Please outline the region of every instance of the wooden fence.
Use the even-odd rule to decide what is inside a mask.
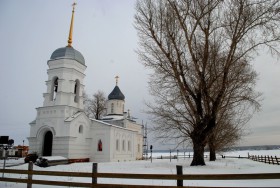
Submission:
[[[0,170],[3,174],[2,179],[0,176],[0,181],[8,182],[12,182],[23,183],[27,184],[27,188],[32,188],[32,184],[36,184],[58,186],[90,187],[94,187],[98,188],[100,187],[113,188],[129,188],[127,187],[144,188],[150,187],[157,188],[168,188],[183,187],[183,180],[236,180],[269,179],[280,179],[280,173],[274,173],[252,174],[203,174],[183,175],[182,166],[176,166],[177,170],[177,174],[127,174],[123,173],[119,174],[113,173],[97,173],[97,163],[93,163],[92,169],[92,173],[86,172],[70,172],[48,171],[37,171],[33,170],[33,163],[29,162],[28,170],[1,169]],[[148,180],[146,179],[161,180],[173,180],[177,182],[177,186],[169,186],[147,185],[138,185],[104,184],[98,184],[97,178],[110,178],[133,179],[141,179]],[[58,181],[54,181],[33,179],[33,175],[54,176],[78,177],[91,178],[91,183],[78,182]],[[23,174],[27,175],[27,179],[17,178],[12,178],[4,177],[4,173],[19,174]]]
[[[167,155],[162,155],[155,157],[152,158],[156,159],[171,159],[169,160],[174,159],[180,159],[193,158],[193,155],[187,154],[185,155],[171,155],[173,156],[169,155],[171,156]],[[208,158],[208,155],[204,155],[204,158]],[[150,158],[151,157],[147,158],[150,159]]]
[[[222,158],[233,158],[246,159],[250,159],[255,161],[262,162],[275,165],[280,165],[280,158],[279,158],[276,156],[272,156],[264,155],[266,156],[253,155],[249,155],[249,152],[247,157],[241,156],[229,156],[221,155]],[[163,155],[155,157],[153,158],[158,159],[170,159],[171,162],[171,159],[177,159],[177,161],[180,157],[180,159],[191,158],[194,156],[189,153],[190,154],[184,154],[179,155],[177,151],[177,155]],[[204,155],[204,158],[208,158],[208,155]],[[146,159],[150,159],[152,158],[148,158]]]
[[[274,156],[264,156],[260,155],[262,156],[256,155],[248,155],[248,158],[254,161],[255,161],[271,164],[280,165],[280,158],[277,158],[277,156],[273,157]]]

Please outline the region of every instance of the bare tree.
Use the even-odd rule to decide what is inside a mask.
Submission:
[[[158,125],[158,131],[162,134],[167,131],[166,137],[170,136],[171,131],[173,137],[190,138],[193,144],[194,156],[191,165],[205,165],[203,154],[208,138],[217,126],[217,119],[222,108],[230,108],[226,112],[236,113],[238,117],[239,105],[243,104],[245,108],[258,107],[256,99],[258,95],[253,90],[255,76],[249,66],[260,48],[266,48],[276,55],[280,55],[277,46],[280,41],[280,23],[279,14],[280,2],[276,0],[233,0],[229,1],[219,0],[138,0],[136,5],[135,26],[138,31],[140,42],[139,56],[144,65],[154,70],[155,73],[150,83],[153,88],[152,92],[157,98],[155,103],[161,105],[150,105],[151,112],[154,116],[156,124],[161,124],[161,129]],[[231,87],[231,83],[235,83],[235,87]],[[231,121],[232,126],[236,121]]]
[[[106,99],[105,95],[103,91],[97,91],[94,95],[93,93],[93,98],[89,98],[85,92],[84,95],[84,107],[86,115],[90,118],[101,119],[101,117],[105,114],[106,110]]]
[[[245,61],[239,60],[241,61],[236,61],[234,67],[233,65],[230,71],[230,74],[228,75],[227,86],[224,96],[221,101],[221,104],[217,112],[216,121],[216,125],[208,137],[208,144],[210,152],[210,161],[214,161],[216,158],[216,151],[220,151],[227,147],[233,146],[240,140],[242,136],[246,135],[245,131],[245,127],[246,123],[250,120],[255,110],[259,109],[260,106],[258,102],[260,94],[252,91],[254,87],[257,75],[255,71],[253,71],[250,64]]]
[[[235,113],[232,114],[235,114],[234,120],[230,115],[219,117],[216,123],[216,126],[208,137],[208,141],[207,141],[210,154],[209,160],[211,161],[215,161],[216,159],[216,152],[219,152],[238,144],[242,137],[248,134],[246,131],[246,127],[245,126],[247,122],[252,114],[245,112],[244,113],[244,114],[237,118]]]

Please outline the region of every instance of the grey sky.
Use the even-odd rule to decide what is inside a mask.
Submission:
[[[47,70],[47,62],[54,50],[67,45],[67,41],[73,0],[50,0],[46,1],[40,0],[0,0],[0,52],[1,56],[0,63],[1,67],[0,72],[1,87],[0,98],[0,135],[8,135],[15,140],[18,145],[29,136],[29,123],[35,119],[36,115],[35,108],[43,105],[43,94],[46,90]],[[133,26],[135,0],[83,0],[77,2],[74,25],[73,47],[82,53],[86,61],[87,68],[85,82],[85,89],[88,94],[92,94],[98,90],[102,90],[108,95],[112,90],[115,84],[114,76],[119,75],[119,85],[126,98],[126,109],[130,109],[133,116],[137,117],[139,123],[148,121],[147,115],[143,113],[144,105],[144,100],[150,98],[147,91],[148,73],[140,63],[135,52],[137,48],[137,34]],[[263,54],[255,59],[254,66],[260,75],[257,86],[258,91],[263,92],[262,111],[256,114],[250,122],[250,130],[252,134],[244,139],[241,144],[246,145],[273,144],[280,144],[280,107],[280,89],[279,85],[280,75],[280,62],[272,58],[264,52],[260,52]]]

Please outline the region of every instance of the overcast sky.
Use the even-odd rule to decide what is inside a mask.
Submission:
[[[36,118],[36,108],[43,106],[43,94],[46,90],[47,70],[47,63],[53,51],[58,48],[66,46],[69,29],[73,0],[24,0],[0,0],[0,78],[1,82],[0,103],[0,135],[7,135],[14,139],[16,144],[22,144],[23,139],[28,144],[27,138],[29,134],[29,123]],[[148,76],[150,71],[145,69],[139,61],[135,51],[137,47],[137,33],[133,26],[135,10],[135,0],[85,0],[77,2],[74,24],[73,47],[82,53],[85,59],[87,68],[85,82],[85,90],[90,96],[98,90],[102,90],[108,95],[115,86],[115,76],[119,75],[119,86],[126,98],[126,110],[130,109],[133,116],[137,117],[138,123],[144,122],[149,124],[148,116],[143,112],[145,108],[144,101],[150,99],[148,91]],[[251,134],[242,140],[241,145],[260,145],[269,144],[280,145],[280,83],[280,62],[276,58],[272,58],[263,50],[253,63],[255,68],[259,74],[259,78],[256,88],[263,93],[262,111],[256,114],[249,124]]]

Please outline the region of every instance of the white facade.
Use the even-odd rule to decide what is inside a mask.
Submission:
[[[82,95],[84,87],[83,82],[84,77],[85,77],[84,73],[86,66],[74,60],[70,59],[58,59],[56,60],[49,60],[48,63],[49,68],[48,71],[48,81],[46,81],[47,89],[47,93],[44,93],[44,102],[43,106],[65,105],[77,108],[83,110],[83,100]],[[54,91],[54,85],[57,78],[57,83],[59,87],[57,87],[57,92]]]
[[[51,58],[48,62],[48,79],[46,82],[47,88],[47,92],[43,94],[44,99],[43,106],[37,108],[37,115],[35,120],[30,123],[30,135],[28,138],[30,146],[29,153],[36,152],[42,156],[62,156],[74,161],[86,161],[88,160],[98,162],[121,161],[130,161],[142,158],[142,147],[143,143],[142,126],[131,120],[124,114],[124,107],[125,103],[124,99],[112,99],[107,101],[107,106],[112,108],[112,112],[105,117],[104,121],[100,121],[88,118],[83,111],[83,99],[82,95],[84,87],[83,82],[85,76],[84,72],[86,67],[83,61],[83,57],[77,57],[77,51],[71,47],[66,47],[56,50],[53,54]],[[61,50],[63,53],[61,56]]]
[[[107,114],[119,114],[123,115],[124,114],[125,102],[124,100],[119,100],[111,99],[113,100],[109,100],[106,105],[107,110]]]

